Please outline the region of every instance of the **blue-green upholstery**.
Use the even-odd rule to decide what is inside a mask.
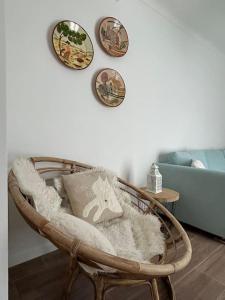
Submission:
[[[198,150],[194,151],[183,151],[170,153],[166,155],[160,160],[159,167],[161,173],[163,177],[163,186],[174,189],[180,192],[180,198],[175,207],[175,216],[181,221],[221,237],[225,238],[225,150]],[[192,160],[201,160],[207,169],[198,169],[190,167]]]

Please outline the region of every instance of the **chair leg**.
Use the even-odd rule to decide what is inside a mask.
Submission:
[[[174,288],[171,281],[170,276],[167,276],[166,279],[165,278],[167,284],[170,291],[170,299],[172,300],[176,300],[176,296],[175,293]]]
[[[79,266],[75,257],[70,257],[70,261],[69,265],[68,276],[67,276],[64,288],[62,300],[69,300],[70,298],[72,287],[72,286],[74,282],[77,278],[79,274]]]
[[[160,300],[159,297],[158,286],[156,277],[155,279],[154,277],[151,281],[152,285],[153,299],[156,300]]]
[[[95,300],[103,300],[104,292],[104,279],[100,277],[96,277],[94,280],[96,293],[96,297]]]
[[[152,285],[151,280],[150,281],[146,281],[146,283],[149,287],[150,294],[150,298],[151,300],[154,299],[153,290],[153,289]]]

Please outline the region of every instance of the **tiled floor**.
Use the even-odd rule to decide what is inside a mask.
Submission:
[[[187,228],[188,233],[193,247],[193,257],[191,262],[186,269],[172,276],[172,280],[176,291],[177,300],[225,300],[225,245],[215,240],[210,236],[191,228]],[[63,280],[67,259],[64,255],[57,251],[14,267],[9,270],[9,280],[10,284],[9,289],[10,300],[59,300],[61,295]],[[112,299],[121,300],[130,300],[149,299],[149,291],[147,286],[136,288],[117,288],[111,294],[106,296],[106,300]],[[94,299],[94,288],[87,278],[80,276],[73,289],[73,295],[70,299],[83,300],[89,300]],[[178,251],[182,251],[181,247]]]

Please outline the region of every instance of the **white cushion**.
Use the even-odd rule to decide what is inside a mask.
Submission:
[[[60,230],[65,233],[70,235],[79,240],[82,241],[88,245],[108,253],[113,255],[117,255],[112,245],[108,239],[96,228],[91,224],[81,219],[66,213],[60,211],[54,215],[51,219],[51,223],[52,223]],[[113,269],[106,266],[102,266],[105,271],[113,271]],[[88,271],[91,269],[87,269]]]
[[[201,162],[203,161],[197,160],[192,160],[191,167],[203,169],[206,169],[205,165]]]
[[[19,158],[14,161],[13,166],[13,172],[17,179],[19,184],[20,190],[26,195],[32,197],[35,205],[35,209],[42,215],[48,219],[50,219],[53,214],[57,212],[60,207],[62,200],[54,188],[47,186],[45,180],[41,178],[41,177],[34,167],[33,163],[29,159]]]

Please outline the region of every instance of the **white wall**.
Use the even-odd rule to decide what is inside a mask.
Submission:
[[[8,212],[7,189],[7,170],[6,147],[6,100],[5,77],[5,61],[6,57],[5,52],[5,37],[4,32],[5,28],[4,17],[4,7],[3,2],[4,1],[0,0],[0,221],[0,272],[0,299],[7,299],[8,295],[8,286],[7,282],[8,272],[7,273],[8,265],[8,225],[7,227],[8,219]]]
[[[148,168],[161,152],[187,148],[217,148],[225,146],[225,100],[224,78],[225,74],[225,56],[202,40],[196,38],[186,30],[168,21],[141,0],[108,0],[84,1],[70,0],[62,2],[50,0],[41,1],[27,0],[16,1],[7,0],[7,51],[9,59],[7,64],[8,122],[8,134],[9,162],[19,155],[48,155],[74,159],[95,165],[101,165],[112,169],[137,184],[144,184]],[[58,62],[51,51],[50,40],[52,29],[56,22],[65,19],[75,20],[86,29],[94,43],[95,55],[93,62],[87,69],[80,71],[70,70]],[[49,244],[35,234],[23,221],[11,203],[10,206],[10,263],[15,264],[50,250]],[[106,55],[99,47],[95,35],[96,26],[99,19],[106,16],[117,16],[124,24],[129,34],[130,46],[127,55],[121,58],[114,58]],[[122,105],[114,109],[103,106],[95,98],[92,91],[92,84],[95,72],[104,67],[116,68],[125,79],[127,93],[126,98]]]

